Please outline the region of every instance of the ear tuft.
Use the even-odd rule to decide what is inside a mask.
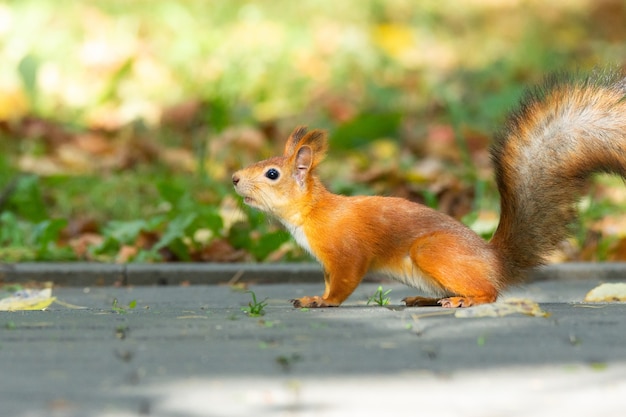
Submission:
[[[290,136],[286,144],[284,156],[289,159],[293,167],[295,176],[298,182],[302,187],[305,183],[307,178],[319,163],[324,159],[327,149],[327,136],[325,131],[317,129],[309,132],[306,127],[298,127]]]
[[[324,159],[328,146],[327,139],[327,135],[325,131],[317,129],[307,133],[300,141],[300,145],[304,145],[308,146],[312,149],[313,153],[313,159],[311,168],[313,168],[320,162]]]
[[[299,126],[292,132],[287,140],[284,152],[284,156],[288,157],[293,155],[301,140],[304,138],[308,131],[308,128],[305,126]]]

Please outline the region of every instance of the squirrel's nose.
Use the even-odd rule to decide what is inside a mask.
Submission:
[[[232,177],[232,182],[234,186],[236,186],[240,180],[239,175],[238,177],[235,173]]]

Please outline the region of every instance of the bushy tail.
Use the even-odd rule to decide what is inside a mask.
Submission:
[[[542,264],[545,258],[568,234],[568,225],[575,217],[574,205],[591,174],[597,172],[614,173],[626,178],[626,78],[620,73],[597,73],[585,79],[577,80],[554,77],[546,82],[544,86],[529,92],[518,110],[510,116],[504,131],[500,134],[491,150],[501,201],[501,220],[491,242],[499,251],[506,266],[507,282],[522,279],[524,270]]]

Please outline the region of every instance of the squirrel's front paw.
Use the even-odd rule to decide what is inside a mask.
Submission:
[[[305,297],[289,300],[295,308],[310,308],[333,307],[339,306],[335,304],[330,304],[325,301],[322,297],[318,296],[314,296],[312,297]]]

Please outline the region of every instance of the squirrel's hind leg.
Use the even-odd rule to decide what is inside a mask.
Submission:
[[[414,241],[410,251],[411,259],[415,264],[441,292],[450,296],[442,298],[407,297],[403,300],[407,306],[440,306],[448,308],[467,307],[480,304],[495,302],[498,296],[498,288],[494,281],[497,265],[492,263],[485,257],[484,248],[477,248],[469,242],[465,242],[456,235],[443,232],[435,232],[419,238]]]

